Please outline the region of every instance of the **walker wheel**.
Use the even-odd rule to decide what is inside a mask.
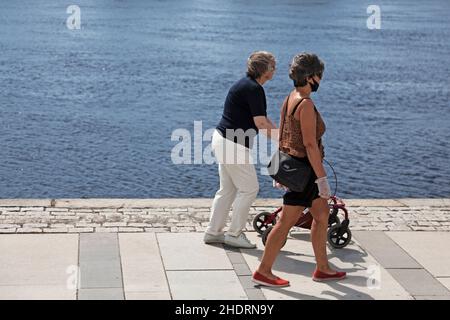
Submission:
[[[269,233],[272,231],[273,227],[274,226],[269,226],[264,232],[262,235],[262,241],[264,246],[265,246]],[[282,248],[286,244],[287,240],[287,238],[284,242]]]
[[[347,227],[343,227],[340,225],[334,225],[329,228],[327,235],[329,244],[334,248],[338,248],[337,249],[343,248],[348,245],[351,240],[352,236],[350,229]]]
[[[261,235],[262,235],[270,225],[272,226],[276,224],[276,219],[272,219],[274,220],[270,223],[265,222],[268,218],[268,217],[272,215],[272,213],[266,212],[262,212],[255,216],[255,217],[253,221],[253,227],[256,232]]]

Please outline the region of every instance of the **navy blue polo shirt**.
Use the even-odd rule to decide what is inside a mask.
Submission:
[[[228,93],[224,104],[224,108],[222,117],[216,128],[222,136],[235,142],[244,145],[249,149],[253,144],[254,137],[259,132],[254,122],[253,117],[258,116],[267,116],[267,108],[265,92],[262,86],[256,80],[247,75],[232,85]],[[231,129],[234,134],[227,134],[227,129]]]

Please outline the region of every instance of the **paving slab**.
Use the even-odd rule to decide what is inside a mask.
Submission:
[[[68,288],[64,286],[56,285],[57,286],[51,285],[44,286],[42,285],[36,285],[32,286],[0,286],[0,300],[76,300],[76,289],[68,290]]]
[[[96,288],[94,289],[80,289],[78,293],[78,300],[124,300],[123,291],[121,288]]]
[[[255,288],[251,288],[249,289],[245,289],[245,291],[249,300],[266,300],[266,298],[260,289]]]
[[[79,254],[80,276],[80,289],[123,288],[122,279],[121,264],[119,250],[118,234],[114,233],[94,233],[90,234],[80,234],[80,250]],[[91,291],[94,292],[102,292],[100,291]]]
[[[419,199],[421,198],[408,198],[404,199],[397,199],[397,201],[407,206],[412,207],[418,207],[425,206],[438,207],[449,206],[450,204],[450,199],[442,198],[435,199],[429,198]]]
[[[163,264],[160,255],[156,235],[153,233],[140,234],[124,233],[119,235],[119,240],[122,268],[125,295],[126,299],[156,299],[170,299],[170,293]]]
[[[30,207],[34,206],[41,207],[49,207],[51,204],[51,200],[53,199],[0,199],[0,207],[6,207],[19,206]]]
[[[211,207],[212,199],[208,198],[178,198],[174,199],[170,198],[162,199],[143,199],[117,198],[113,199],[109,198],[94,198],[80,199],[63,198],[59,199],[0,199],[0,207],[5,206],[39,206],[50,207],[53,202],[55,208],[63,207],[66,208],[115,208],[119,207],[124,208],[160,208],[164,207],[169,208],[185,207],[198,208],[206,208]],[[344,199],[348,206],[422,206],[426,205],[435,206],[450,206],[450,198],[434,199],[404,198],[406,199]],[[253,206],[266,207],[276,207],[281,205],[282,201],[278,198],[261,198],[255,200]]]
[[[450,232],[387,232],[386,234],[421,265],[431,273],[435,277],[450,277],[450,252],[449,248],[450,240]]]
[[[388,236],[385,232],[379,231],[354,231],[353,236],[384,268],[413,268],[420,269],[422,267],[417,261],[407,254],[407,252]]]
[[[418,296],[448,296],[450,299],[450,292],[436,279],[426,270],[422,269],[389,269],[389,271],[392,275],[409,293],[415,297]]]
[[[343,202],[349,207],[389,207],[387,206],[394,207],[400,207],[405,206],[405,204],[400,202],[395,199],[343,199]]]
[[[232,265],[222,245],[218,244],[212,245],[206,245],[203,241],[204,233],[159,233],[155,236],[157,237],[164,266],[166,270],[214,270],[218,269],[223,270],[233,270]]]
[[[74,282],[70,282],[72,277],[71,270],[77,269],[78,261],[78,235],[66,234],[58,235],[42,234],[32,235],[34,234],[0,235],[0,299],[16,298],[25,299],[60,299],[76,299],[76,276]]]
[[[278,207],[282,205],[282,199],[280,198],[258,198],[253,202],[252,206],[257,207]]]
[[[343,299],[357,299],[361,300],[382,299],[413,299],[390,274],[378,264],[376,260],[365,251],[358,242],[353,241],[344,249],[328,249],[330,264],[334,267],[348,272],[348,278],[340,282],[317,283],[312,280],[311,276],[315,268],[315,260],[311,244],[308,233],[293,234],[289,239],[277,258],[273,270],[276,275],[291,281],[291,287],[273,289],[261,286],[263,293],[267,299],[298,299],[302,300]],[[255,233],[247,233],[248,237],[258,245],[257,250],[240,249],[251,270],[256,270],[263,252],[264,247],[259,236]]]
[[[437,280],[441,283],[449,290],[450,290],[450,278],[448,277],[442,277],[444,278],[440,277],[442,278],[437,278]]]
[[[239,252],[228,252],[227,255],[232,264],[240,264],[245,263],[245,261],[242,256],[243,255]]]
[[[153,208],[161,208],[194,207],[210,207],[213,199],[201,198],[184,199],[180,198],[168,199],[130,199],[128,198],[124,199],[92,198],[90,199],[56,199],[55,203],[55,207],[80,208]]]
[[[235,271],[238,276],[247,276],[252,275],[252,273],[247,264],[248,263],[240,263],[238,264],[234,264],[233,266]]]
[[[239,279],[244,290],[255,289],[259,289],[259,286],[255,286],[255,284],[252,280],[252,275],[245,275],[243,276],[239,276]]]
[[[450,297],[448,296],[417,296],[416,295],[415,300],[450,300]]]
[[[171,300],[172,298],[170,294],[170,292],[126,292],[126,300]]]
[[[242,287],[238,278],[233,270],[207,270],[203,271],[167,271],[167,275],[169,280],[172,296],[174,300],[243,300],[247,299],[247,295]]]

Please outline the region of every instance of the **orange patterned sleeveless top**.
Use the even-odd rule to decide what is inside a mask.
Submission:
[[[280,121],[280,127],[279,146],[280,150],[292,156],[302,158],[307,157],[306,148],[303,143],[303,138],[301,126],[299,120],[295,119],[294,115],[299,107],[301,111],[302,106],[299,106],[302,101],[310,98],[302,98],[296,105],[290,114],[286,114],[289,100],[289,95],[282,107]],[[322,137],[326,130],[325,124],[320,114],[314,105],[316,113],[316,138],[322,158],[324,158],[324,148],[322,144]]]

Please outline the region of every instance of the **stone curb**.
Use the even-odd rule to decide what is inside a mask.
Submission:
[[[63,199],[59,200],[3,199],[0,203],[0,233],[58,233],[119,232],[204,232],[208,224],[212,199]],[[368,231],[450,231],[450,199],[350,199],[345,200],[349,213],[351,230]],[[264,211],[271,212],[281,204],[281,199],[258,199],[251,208],[246,231],[253,231],[252,222],[255,215]]]
[[[126,199],[85,198],[87,199],[0,199],[0,207],[36,207],[89,208],[156,208],[165,207],[169,208],[190,207],[209,207],[213,199],[207,198],[186,198],[134,199],[130,198]],[[404,199],[344,199],[344,201],[349,207],[358,206],[370,207],[385,206],[399,207],[416,206],[429,206],[433,207],[446,206],[450,206],[450,198],[438,198],[434,199],[426,198],[406,198]],[[254,206],[278,206],[282,203],[281,198],[266,198],[264,199],[258,199],[254,202]]]

